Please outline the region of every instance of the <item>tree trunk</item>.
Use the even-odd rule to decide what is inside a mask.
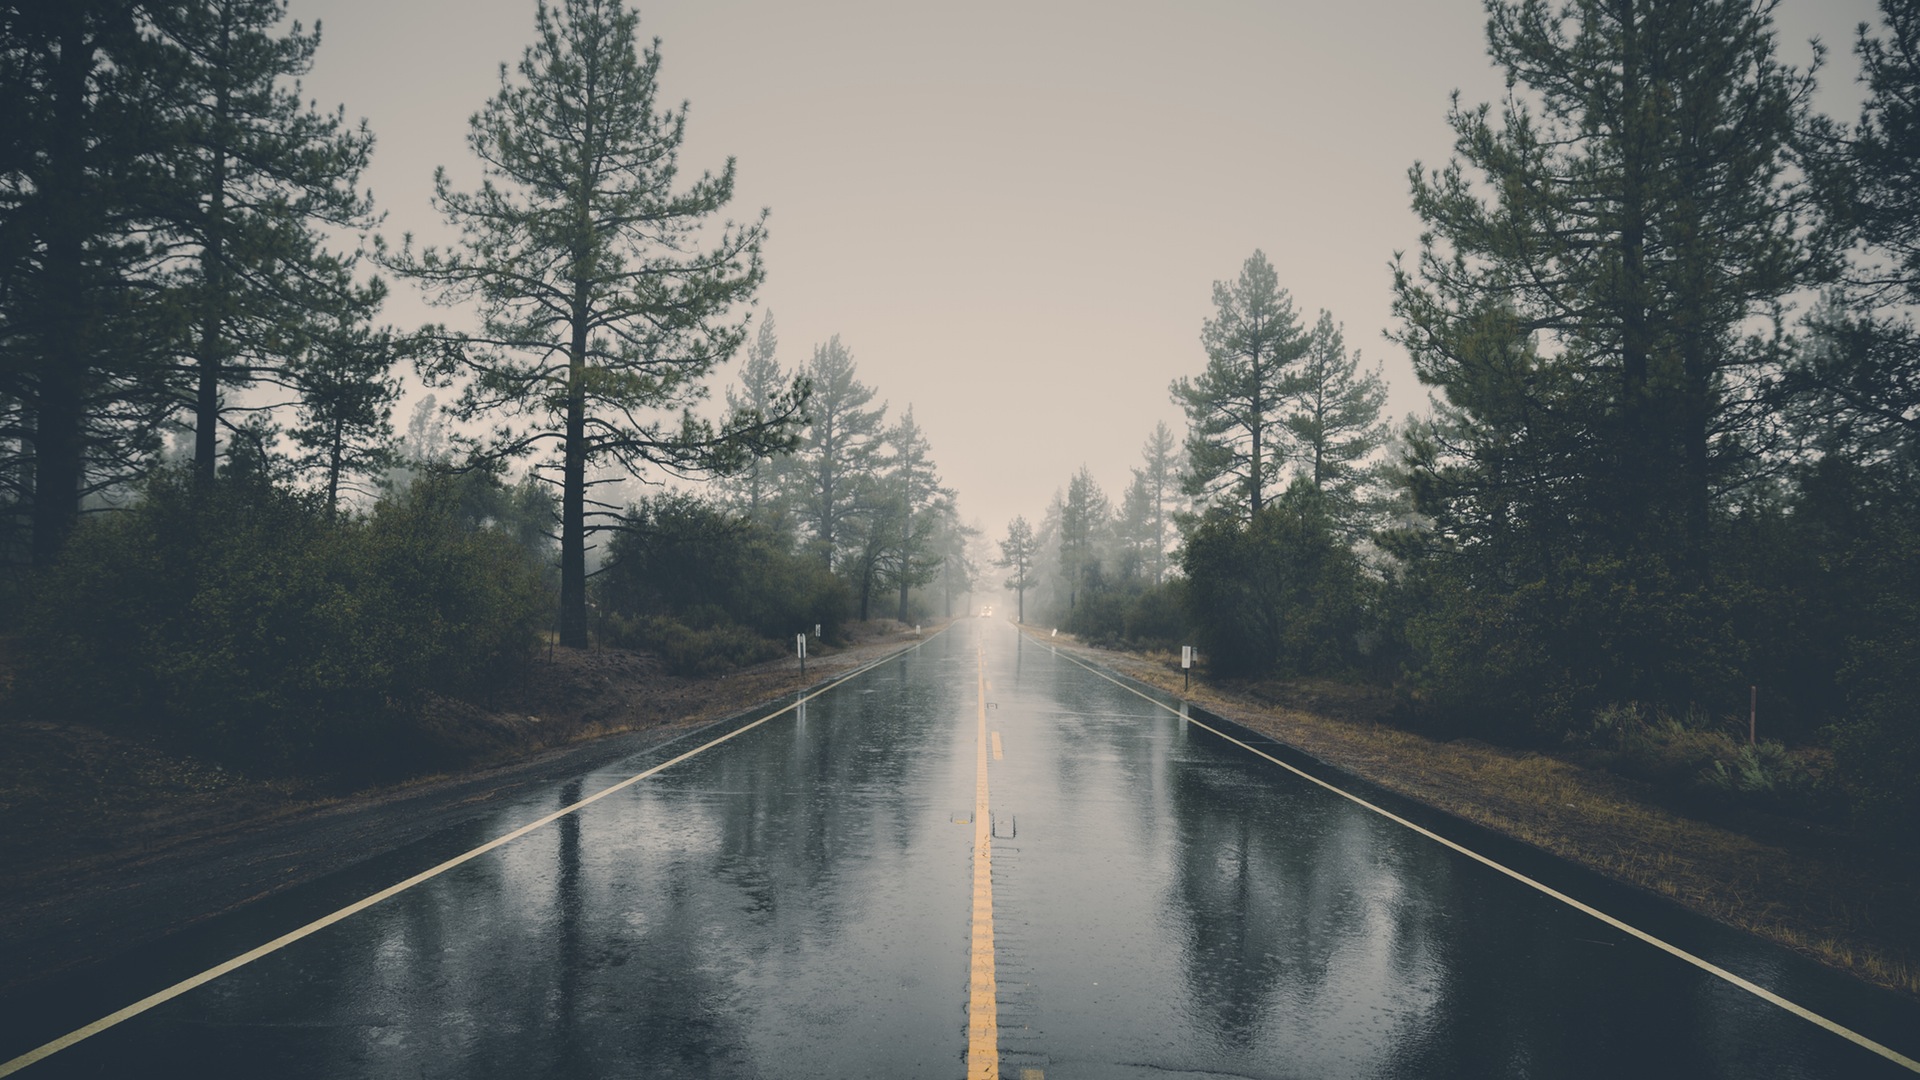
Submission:
[[[340,476],[343,468],[344,439],[343,422],[335,421],[332,432],[327,475],[326,502],[329,521],[336,519]]]
[[[216,477],[221,371],[221,318],[226,299],[224,255],[225,187],[228,165],[224,142],[226,125],[231,109],[229,93],[223,76],[215,76],[222,79],[217,91],[214,119],[215,139],[213,169],[210,183],[207,230],[202,258],[203,288],[200,335],[197,363],[198,380],[195,407],[195,481],[203,489],[210,487]],[[224,55],[231,47],[230,9],[222,9],[221,49]]]
[[[584,649],[589,643],[586,607],[584,521],[585,456],[584,409],[588,310],[585,284],[576,286],[570,351],[563,473],[559,644]]]
[[[902,547],[899,570],[900,576],[897,619],[904,624],[907,620],[910,585],[909,579],[911,540],[911,511],[909,507],[903,520],[902,531]]]
[[[84,128],[82,119],[88,74],[94,63],[94,50],[86,39],[78,5],[64,8],[60,27],[60,60],[54,72],[52,189],[45,192],[50,226],[47,238],[45,299],[55,310],[44,313],[37,360],[40,366],[33,422],[32,560],[40,566],[52,562],[62,548],[76,521],[83,464],[84,396],[90,361],[91,324],[83,266]]]

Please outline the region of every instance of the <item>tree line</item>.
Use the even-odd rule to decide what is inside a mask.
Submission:
[[[736,470],[716,477],[705,491],[660,494],[639,500],[618,523],[599,590],[606,640],[658,650],[677,666],[697,671],[778,655],[799,631],[836,639],[846,621],[890,617],[907,624],[934,615],[951,616],[972,590],[975,570],[967,549],[975,530],[961,523],[954,491],[943,484],[927,438],[909,405],[895,420],[860,377],[853,355],[837,335],[814,347],[808,359],[789,370],[779,362],[777,325],[770,314],[761,321],[726,401],[735,413],[760,414],[793,386],[804,393],[805,407],[787,449],[746,455]]]
[[[1047,616],[1102,641],[1194,639],[1221,674],[1367,678],[1396,686],[1414,723],[1521,744],[1561,746],[1635,773],[1908,836],[1919,821],[1920,577],[1920,343],[1910,314],[1920,291],[1912,179],[1920,170],[1920,10],[1889,0],[1855,43],[1868,96],[1857,121],[1842,123],[1812,111],[1815,74],[1780,62],[1769,2],[1511,3],[1489,0],[1487,44],[1512,91],[1497,104],[1451,106],[1454,156],[1440,169],[1410,168],[1411,203],[1423,226],[1416,251],[1393,258],[1394,339],[1435,394],[1431,414],[1385,425],[1379,379],[1349,354],[1327,315],[1308,329],[1262,253],[1214,290],[1215,313],[1202,329],[1206,368],[1170,388],[1189,419],[1176,578],[1158,591],[1104,585],[1126,532],[1077,477],[1038,530],[1016,520],[1001,547],[1011,589],[1041,588]],[[1109,539],[1087,548],[1074,507],[1091,505]],[[1180,613],[1171,628],[1143,617],[1155,605]]]
[[[532,42],[469,121],[467,144],[482,177],[470,188],[437,171],[433,204],[456,239],[441,245],[385,241],[361,178],[375,146],[372,131],[302,99],[299,84],[321,44],[320,28],[289,20],[285,0],[80,0],[0,4],[0,319],[0,541],[10,626],[35,652],[25,700],[47,703],[105,671],[134,673],[79,712],[130,719],[172,716],[211,746],[252,745],[260,758],[291,760],[328,741],[325,702],[385,702],[366,715],[397,716],[429,694],[477,692],[518,670],[543,631],[576,648],[593,634],[676,647],[689,670],[764,654],[767,638],[867,614],[886,590],[905,619],[916,587],[966,584],[953,507],[910,410],[888,424],[836,338],[791,378],[775,363],[772,319],[753,325],[767,213],[727,221],[736,163],[694,177],[678,163],[688,113],[658,100],[659,44],[640,41],[637,14],[620,0],[561,0],[537,5]],[[403,331],[380,320],[390,276],[414,282],[459,319]],[[754,600],[741,599],[743,575],[677,574],[667,548],[702,535],[717,565],[759,567]],[[610,502],[632,477],[700,484],[721,476],[729,502],[678,495]],[[434,391],[403,437],[392,422],[408,369]],[[266,634],[274,616],[320,604],[312,633]],[[746,350],[742,387],[713,402],[714,373]],[[363,654],[371,640],[422,659],[411,666]],[[218,684],[232,706],[207,712],[204,690]]]

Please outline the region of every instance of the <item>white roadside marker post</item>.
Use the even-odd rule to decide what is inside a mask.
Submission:
[[[803,632],[796,635],[796,642],[797,654],[799,661],[801,674],[805,675],[806,643],[806,634]]]
[[[1183,648],[1181,665],[1183,672],[1183,691],[1190,689],[1190,671],[1192,664],[1193,647],[1186,644]]]

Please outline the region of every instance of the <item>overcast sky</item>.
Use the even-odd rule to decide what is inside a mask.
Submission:
[[[1395,417],[1426,404],[1404,353],[1388,342],[1390,257],[1417,244],[1405,173],[1415,160],[1441,165],[1452,147],[1444,112],[1455,89],[1468,104],[1497,99],[1503,84],[1485,56],[1483,7],[1475,0],[1152,3],[976,0],[968,4],[867,0],[663,0],[640,6],[642,34],[662,38],[664,99],[692,104],[680,167],[693,175],[738,159],[736,220],[772,209],[759,311],[775,313],[782,360],[790,369],[837,332],[894,416],[911,403],[964,514],[996,538],[1018,512],[1033,518],[1084,461],[1116,502],[1155,421],[1185,433],[1167,384],[1205,365],[1198,339],[1214,280],[1233,277],[1253,249],[1265,250],[1308,324],[1323,307],[1345,326],[1347,342],[1385,365]],[[533,34],[533,0],[291,0],[293,18],[323,24],[323,41],[306,94],[368,120],[378,141],[368,177],[390,237],[448,238],[428,201],[437,164],[470,187],[479,174],[465,146],[466,121],[498,87],[499,64],[517,61]],[[1815,35],[1829,45],[1820,103],[1848,119],[1858,112],[1853,26],[1876,16],[1871,0],[1784,0],[1777,13],[1784,58],[1803,66]],[[398,282],[387,316],[404,325],[443,317]]]

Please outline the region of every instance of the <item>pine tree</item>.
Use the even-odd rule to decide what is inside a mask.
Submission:
[[[1146,546],[1147,556],[1144,566],[1150,567],[1153,583],[1157,585],[1165,580],[1169,535],[1170,511],[1175,499],[1179,475],[1182,470],[1181,456],[1172,431],[1163,422],[1156,424],[1142,448],[1143,465],[1133,470],[1138,482],[1144,486],[1152,538]]]
[[[809,419],[803,431],[790,476],[792,502],[803,525],[808,528],[825,567],[833,570],[841,547],[846,546],[845,526],[876,499],[869,490],[876,472],[886,406],[867,407],[876,392],[858,381],[852,356],[835,334],[827,343],[816,347],[805,373],[811,392],[807,408]]]
[[[356,188],[373,146],[365,124],[350,127],[341,111],[321,115],[300,99],[297,78],[309,71],[321,38],[318,26],[309,34],[296,22],[281,36],[274,31],[286,18],[285,0],[187,0],[151,7],[156,33],[174,67],[169,105],[180,190],[168,212],[170,241],[185,253],[176,289],[192,339],[188,346],[191,386],[182,389],[195,426],[195,474],[204,485],[215,476],[220,431],[231,407],[225,395],[264,380],[285,385],[316,321],[347,317],[362,297],[354,291],[354,260],[325,250],[321,230],[365,228],[371,221],[371,200]]]
[[[1294,445],[1298,471],[1322,497],[1325,509],[1350,537],[1367,531],[1373,501],[1370,496],[1375,476],[1367,461],[1385,442],[1389,433],[1380,416],[1387,392],[1378,369],[1362,371],[1359,353],[1346,351],[1342,331],[1323,310],[1309,338],[1309,346],[1300,364],[1285,423]]]
[[[953,617],[955,595],[970,595],[974,587],[977,566],[970,552],[970,542],[980,535],[980,529],[961,522],[955,507],[950,503],[940,508],[935,518],[928,549],[938,564],[937,577],[942,592],[944,617]]]
[[[1132,479],[1124,493],[1114,527],[1118,559],[1115,576],[1122,582],[1133,582],[1153,574],[1152,566],[1155,553],[1155,509],[1152,488],[1144,471],[1137,468],[1132,470]]]
[[[1085,589],[1098,587],[1102,580],[1101,548],[1107,538],[1112,516],[1111,504],[1084,463],[1070,481],[1061,507],[1060,524],[1060,570],[1067,589],[1069,613],[1076,605],[1079,594]]]
[[[929,442],[915,420],[910,404],[898,422],[887,432],[886,441],[890,446],[891,475],[886,482],[897,502],[899,524],[897,546],[888,559],[888,575],[898,590],[897,620],[907,621],[910,589],[931,582],[941,569],[941,560],[933,547],[939,521],[952,513],[954,491],[942,485],[931,456]]]
[[[1804,126],[1811,79],[1775,60],[1769,4],[1731,0],[1575,0],[1556,11],[1538,0],[1515,4],[1488,4],[1490,52],[1516,89],[1495,121],[1490,107],[1451,110],[1458,158],[1440,172],[1411,171],[1414,208],[1427,227],[1417,269],[1397,268],[1395,309],[1420,378],[1444,390],[1455,408],[1448,436],[1464,482],[1435,486],[1425,513],[1498,517],[1504,510],[1440,506],[1454,499],[1475,500],[1510,465],[1558,493],[1545,518],[1572,519],[1583,541],[1637,560],[1662,559],[1701,581],[1714,499],[1752,474],[1767,434],[1759,394],[1782,351],[1774,326],[1785,296],[1823,273],[1807,190],[1790,177],[1796,129]]]
[[[1190,470],[1185,487],[1191,496],[1243,502],[1247,518],[1257,514],[1283,470],[1281,410],[1291,389],[1295,364],[1304,355],[1308,342],[1295,314],[1290,296],[1279,286],[1276,273],[1262,252],[1257,250],[1247,260],[1236,283],[1215,281],[1212,294],[1217,313],[1203,325],[1202,339],[1209,365],[1197,379],[1181,378],[1171,385],[1172,398],[1185,409],[1190,428],[1187,443]]]
[[[1717,532],[1733,495],[1765,471],[1778,421],[1765,396],[1784,351],[1779,325],[1786,296],[1825,276],[1829,259],[1815,206],[1795,170],[1812,78],[1776,60],[1770,3],[1736,0],[1573,0],[1563,4],[1489,2],[1489,51],[1513,89],[1500,109],[1452,107],[1456,160],[1440,171],[1410,170],[1414,209],[1425,225],[1417,267],[1395,266],[1396,339],[1408,348],[1420,378],[1445,394],[1434,422],[1410,434],[1408,472],[1418,511],[1433,522],[1429,592],[1443,600],[1419,632],[1437,680],[1460,688],[1483,717],[1503,713],[1529,726],[1574,721],[1577,709],[1610,700],[1664,701],[1676,708],[1730,689],[1740,660],[1732,644],[1699,628],[1728,620],[1712,587]]]
[[[1785,389],[1794,398],[1809,436],[1828,452],[1847,454],[1864,463],[1904,459],[1908,469],[1920,469],[1920,335],[1910,314],[1920,296],[1920,11],[1911,4],[1882,0],[1883,36],[1863,26],[1855,48],[1870,92],[1851,138],[1829,130],[1829,143],[1838,149],[1821,174],[1839,216],[1860,241],[1842,282],[1809,317],[1814,338],[1799,353]]]
[[[357,292],[359,302],[348,310],[325,319],[307,333],[308,347],[286,374],[298,393],[297,424],[287,432],[299,451],[291,465],[299,472],[319,475],[328,515],[336,514],[342,490],[354,489],[353,476],[381,477],[399,461],[391,412],[402,388],[391,370],[406,347],[389,329],[372,327],[369,322],[385,291],[376,284]]]
[[[804,396],[807,386],[798,375],[790,382],[777,360],[778,337],[771,311],[762,321],[739,374],[738,387],[729,386],[725,394],[728,407],[735,415],[768,418],[778,415],[783,397]],[[799,444],[796,436],[791,445],[779,450],[769,445],[764,453],[754,453],[740,471],[724,480],[724,487],[748,516],[756,521],[775,509],[776,497],[781,485],[780,471],[788,464],[787,452]]]
[[[734,162],[677,190],[687,108],[657,110],[659,43],[638,49],[638,15],[616,0],[566,0],[536,9],[536,37],[511,76],[503,67],[500,90],[470,122],[469,145],[487,176],[477,191],[456,192],[443,168],[436,176],[436,205],[463,236],[458,250],[402,250],[389,263],[435,289],[443,303],[478,301],[483,322],[479,333],[450,340],[436,372],[470,376],[456,411],[462,419],[496,418],[486,451],[498,456],[551,448],[540,468],[557,472],[561,498],[560,641],[573,647],[587,644],[586,551],[588,532],[613,527],[587,511],[590,468],[604,464],[628,475],[656,469],[680,476],[730,470],[785,444],[801,401],[787,394],[769,415],[734,415],[718,426],[692,411],[708,394],[704,378],[740,348],[746,329],[729,317],[761,284],[764,221],[707,229],[733,195]]]
[[[1017,516],[1009,525],[1006,538],[998,542],[1001,556],[994,565],[1011,572],[1004,583],[1005,587],[1016,590],[1017,602],[1017,621],[1024,624],[1024,592],[1035,583],[1034,572],[1039,549],[1033,529],[1023,516]]]
[[[158,253],[150,242],[162,200],[172,181],[163,165],[162,111],[158,101],[163,70],[139,24],[139,6],[125,0],[71,0],[65,3],[11,4],[0,21],[0,96],[7,119],[0,126],[0,515],[16,517],[26,542],[13,541],[37,563],[50,562],[65,543],[85,496],[135,475],[150,461],[171,408],[167,384],[172,328],[167,309],[155,302]]]

